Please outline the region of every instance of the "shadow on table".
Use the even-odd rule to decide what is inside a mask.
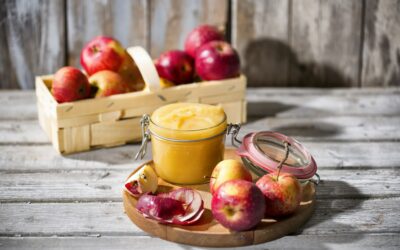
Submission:
[[[340,133],[341,129],[340,127],[334,124],[329,123],[325,122],[313,122],[311,123],[299,123],[288,125],[279,126],[273,127],[273,130],[277,131],[284,134],[288,136],[299,137],[315,137],[317,138],[334,136]]]
[[[321,109],[299,105],[288,104],[283,102],[275,101],[261,100],[263,101],[251,102],[247,102],[248,123],[264,117],[289,118],[303,118],[305,114],[308,117],[312,117],[331,116],[333,112],[328,110]],[[318,98],[323,98],[323,96],[318,96]]]
[[[351,213],[350,210],[355,210],[360,208],[365,199],[364,195],[362,195],[358,189],[346,182],[341,181],[323,180],[323,176],[321,176],[322,182],[317,187],[317,200],[315,212],[309,222],[297,232],[293,235],[298,235],[303,233],[315,235],[322,234],[331,235],[357,231],[351,224],[346,224],[334,222],[335,217],[342,215],[340,214]],[[336,240],[328,241],[316,241],[310,242],[310,249],[329,249],[325,244],[330,243],[341,244],[355,242],[360,240],[364,237],[359,234],[352,234],[352,237],[344,237],[340,238],[340,242],[337,242],[338,238],[332,238]],[[323,226],[324,222],[328,225],[329,231]],[[321,237],[321,239],[325,239],[330,237]],[[312,230],[318,225],[318,229]]]
[[[280,122],[277,124],[275,120],[268,117],[253,117],[253,119],[250,119],[241,131],[241,135],[249,132],[268,131],[275,131],[284,134],[288,136],[298,138],[296,137],[321,139],[325,137],[333,137],[340,134],[342,129],[340,126],[331,123],[318,121],[312,119],[304,121],[297,121],[294,119],[287,120],[287,124]],[[283,118],[282,121],[286,121]]]

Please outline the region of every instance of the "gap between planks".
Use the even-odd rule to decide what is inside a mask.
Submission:
[[[14,173],[26,173],[79,170],[132,170],[137,166],[146,161],[151,159],[151,148],[149,144],[148,149],[148,153],[143,161],[134,161],[134,155],[138,150],[140,145],[136,144],[106,149],[102,149],[65,156],[61,156],[53,149],[51,145],[31,146],[14,146],[10,145],[0,146],[0,171]],[[390,169],[400,167],[400,154],[394,149],[399,148],[400,142],[382,142],[378,143],[362,142],[340,143],[342,142],[304,142],[303,145],[311,152],[320,168],[329,169]]]
[[[72,171],[56,173],[18,173],[14,174],[2,173],[2,179],[0,179],[0,202],[5,203],[36,203],[57,202],[61,203],[76,202],[93,202],[97,201],[108,202],[116,202],[121,201],[121,195],[124,181],[132,170],[128,169],[124,171],[117,170],[101,171],[96,170],[82,171]],[[333,170],[319,169],[318,172],[322,178],[322,182],[317,188],[317,199],[329,199],[333,198],[350,199],[389,198],[400,197],[400,168],[389,170],[376,169],[372,170],[349,170],[345,169],[337,170]]]
[[[3,248],[11,250],[18,249],[30,249],[34,250],[39,249],[41,250],[63,248],[61,249],[76,249],[80,248],[91,249],[132,249],[132,245],[139,249],[147,249],[151,250],[166,249],[185,249],[187,246],[148,236],[104,236],[100,234],[94,234],[85,236],[61,236],[45,237],[41,236],[33,237],[0,237],[0,248],[5,247]],[[358,249],[375,248],[396,249],[400,244],[400,238],[398,234],[391,233],[371,234],[339,234],[333,235],[306,235],[286,236],[268,243],[249,246],[240,248],[241,250],[260,249],[323,249],[327,248],[332,249]],[[191,250],[199,250],[204,248],[190,246]],[[230,248],[217,248],[220,249],[232,249]]]
[[[0,204],[0,220],[3,224],[0,228],[0,236],[18,236],[40,235],[44,236],[61,235],[65,236],[94,234],[107,235],[132,235],[145,234],[134,225],[124,213],[122,203],[82,203],[78,204],[72,203],[47,203],[45,204]],[[400,233],[398,216],[398,206],[400,198],[359,200],[337,199],[319,200],[315,211],[311,219],[298,233],[305,235],[334,235],[339,232],[344,234],[359,233]],[[29,215],[25,211],[30,211]]]
[[[251,121],[242,126],[240,137],[249,132],[270,130],[280,132],[289,136],[292,136],[302,142],[319,141],[331,142],[336,141],[348,142],[355,141],[377,142],[392,141],[400,141],[400,132],[397,125],[400,124],[400,116],[387,117],[367,116],[369,117],[349,116],[328,116],[313,118],[308,117],[288,118],[278,118],[274,117],[268,118],[264,118]],[[9,143],[14,144],[18,143],[23,145],[26,143],[47,143],[48,139],[45,133],[39,126],[37,121],[4,122],[0,122],[0,138],[2,138],[2,145]]]

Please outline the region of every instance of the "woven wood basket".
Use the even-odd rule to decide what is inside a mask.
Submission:
[[[146,84],[144,91],[128,93],[95,99],[88,99],[59,104],[54,98],[50,91],[54,75],[37,76],[35,80],[39,121],[41,126],[52,142],[55,149],[62,154],[67,154],[90,150],[94,148],[111,147],[141,140],[140,118],[144,113],[150,114],[157,108],[166,104],[177,102],[190,102],[212,104],[220,104],[224,109],[228,118],[228,122],[237,123],[242,123],[246,121],[246,103],[245,99],[246,79],[243,75],[236,78],[187,84],[161,89],[160,80],[151,58],[142,47],[132,47],[127,50],[135,62]]]

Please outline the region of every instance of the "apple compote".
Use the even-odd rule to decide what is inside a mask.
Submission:
[[[159,177],[169,182],[179,184],[200,184],[208,181],[214,167],[223,159],[225,134],[227,126],[226,116],[222,107],[204,104],[192,103],[177,103],[164,106],[154,111],[149,120],[149,130],[151,135],[153,158],[156,171]]]

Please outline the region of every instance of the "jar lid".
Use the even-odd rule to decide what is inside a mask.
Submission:
[[[281,171],[293,174],[295,176],[299,179],[309,179],[317,172],[317,166],[315,160],[307,150],[296,140],[280,133],[267,131],[261,131],[263,132],[250,133],[245,136],[240,146],[236,151],[239,156],[244,157],[251,161],[252,165],[260,168],[265,171],[270,172],[276,171],[281,161],[285,159],[286,155],[286,146],[288,151],[288,155],[282,166]]]

